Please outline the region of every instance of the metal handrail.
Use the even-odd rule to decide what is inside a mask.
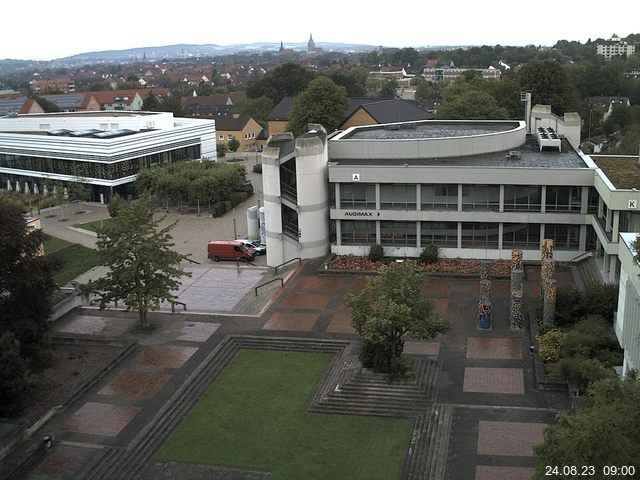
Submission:
[[[300,257],[296,257],[296,258],[291,259],[275,267],[275,271],[276,275],[278,272],[278,268],[282,267],[292,262],[297,261],[298,261],[299,266],[301,263],[301,259]]]
[[[191,259],[187,257],[187,258],[184,259],[192,263],[196,264],[200,264],[202,263]]]
[[[282,278],[278,277],[279,278],[275,278],[269,281],[259,285],[254,288],[255,294],[255,296],[258,296],[258,289],[262,287],[272,283],[276,281],[280,281],[282,289],[283,285],[284,282]]]
[[[587,258],[593,255],[594,252],[592,251],[587,251],[569,260],[569,262],[574,263],[572,262],[577,262],[583,259],[583,258]]]
[[[185,311],[187,310],[186,303],[181,302],[177,301],[172,301],[171,303],[171,307],[172,313],[175,313],[175,307],[176,305],[180,305],[183,306],[183,311]]]

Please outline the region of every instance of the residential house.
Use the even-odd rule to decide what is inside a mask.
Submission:
[[[72,94],[48,95],[41,95],[40,97],[56,105],[61,112],[100,111],[100,105],[92,94],[84,93],[74,93]]]
[[[252,152],[258,150],[257,144],[257,140],[263,130],[259,123],[250,116],[234,114],[232,115],[222,116],[215,119],[216,125],[217,143],[222,143],[227,144],[232,138],[236,138],[240,144],[237,152]]]
[[[614,33],[613,36],[607,41],[597,43],[596,50],[597,55],[604,56],[605,60],[609,61],[612,57],[617,56],[625,55],[628,57],[635,53],[635,45],[622,40]]]
[[[54,91],[59,91],[65,93],[70,93],[75,92],[75,82],[69,77],[61,77],[50,79],[43,79],[38,76],[29,82],[30,87],[33,93],[44,93]]]
[[[603,113],[603,120],[606,120],[613,112],[614,108],[624,106],[630,106],[630,101],[628,97],[608,96],[604,96],[600,97],[593,97],[589,98],[589,106],[597,107],[601,109]]]
[[[492,66],[485,69],[474,69],[451,67],[424,67],[423,74],[426,81],[452,81],[456,79],[465,72],[471,70],[478,72],[483,78],[498,79],[501,77],[501,70]]]
[[[44,113],[44,109],[33,99],[30,99],[26,97],[17,97],[19,98],[8,99],[0,99],[0,117],[22,114]]]

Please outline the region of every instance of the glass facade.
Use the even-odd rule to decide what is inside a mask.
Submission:
[[[458,184],[427,184],[425,185],[421,185],[421,210],[458,210]]]
[[[299,239],[298,215],[297,212],[286,205],[283,204],[281,209],[282,215],[282,230],[284,234],[297,240]]]
[[[499,240],[499,223],[494,223],[467,222],[462,224],[462,248],[490,248],[494,249],[498,248]]]
[[[550,186],[546,186],[546,204],[545,208],[547,212],[565,212],[580,213],[581,208],[582,187]]]
[[[458,226],[457,222],[421,222],[421,247],[425,247],[431,245],[435,245],[439,247],[444,247],[457,248],[457,240]]]
[[[545,224],[545,232],[544,234],[545,238],[552,239],[554,240],[554,249],[573,249],[577,250],[579,246],[579,237],[580,225],[550,224]]]
[[[416,210],[416,184],[380,184],[380,209]]]
[[[463,185],[462,192],[462,210],[483,210],[498,211],[499,209],[500,197],[500,187],[497,185]]]
[[[504,249],[516,248],[537,249],[540,247],[540,224],[526,224],[504,223],[502,239]]]
[[[512,186],[506,185],[504,188],[504,211],[530,211],[541,212],[541,186]]]
[[[295,203],[297,203],[297,189],[296,166],[296,160],[294,158],[280,165],[280,185],[282,197],[286,198]]]
[[[381,221],[380,224],[381,244],[384,246],[411,247],[415,247],[417,240],[416,236],[417,228],[415,222],[385,221]]]
[[[371,245],[376,243],[376,221],[355,221],[343,220],[340,222],[341,232],[341,243],[344,245]]]
[[[376,188],[375,184],[340,184],[340,207],[344,209],[376,209]]]
[[[119,161],[106,162],[60,159],[7,154],[0,153],[0,167],[25,170],[37,172],[66,175],[77,177],[114,180],[137,174],[141,168],[146,168],[163,165],[185,160],[200,159],[200,144],[195,146],[185,147],[165,152],[145,155],[135,158]]]

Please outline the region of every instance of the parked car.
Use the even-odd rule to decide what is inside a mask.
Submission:
[[[214,259],[212,260],[216,262],[220,260],[235,260],[237,259],[245,261],[252,261],[256,254],[255,249],[249,247],[240,241],[212,241],[208,243],[208,258]]]
[[[266,245],[262,244],[261,244],[259,240],[240,239],[237,241],[243,242],[246,246],[255,250],[257,256],[266,254]]]

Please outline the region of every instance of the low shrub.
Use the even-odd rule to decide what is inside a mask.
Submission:
[[[559,360],[562,347],[565,335],[563,332],[558,329],[552,329],[541,335],[534,337],[538,345],[538,353],[544,362],[555,362]]]
[[[607,321],[598,315],[591,315],[576,323],[573,329],[566,333],[561,349],[563,357],[567,357],[578,356],[586,358],[597,356],[602,350],[608,350],[612,343],[610,336],[610,332],[611,328]]]
[[[565,288],[558,288],[557,293],[556,302],[555,323],[559,326],[571,326],[583,318],[589,315],[598,315],[605,319],[610,325],[613,320],[613,315],[617,308],[618,292],[618,286],[614,284],[602,283],[592,283],[585,286],[584,290]]]
[[[213,218],[222,216],[227,211],[225,203],[220,201],[219,202],[215,202],[212,206],[212,214]]]
[[[611,369],[606,367],[597,359],[590,358],[570,357],[572,358],[561,358],[556,365],[554,374],[565,380],[576,383],[580,391],[585,391],[589,384],[595,381],[616,375]]]
[[[384,252],[383,247],[379,244],[375,244],[370,247],[370,248],[368,256],[369,260],[373,262],[380,262],[384,260]]]
[[[419,260],[420,264],[435,264],[438,260],[438,255],[439,251],[437,246],[433,245],[429,245],[424,248],[420,255]]]
[[[230,200],[233,207],[234,207],[245,201],[248,197],[248,193],[244,191],[234,191],[230,193]]]
[[[255,164],[252,169],[254,173],[258,173],[261,174],[262,172],[262,163],[257,163],[259,164]]]

